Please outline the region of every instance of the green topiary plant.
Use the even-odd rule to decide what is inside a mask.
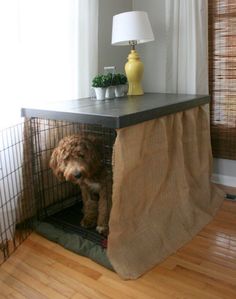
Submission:
[[[127,83],[127,77],[123,74],[118,73],[114,75],[113,78],[113,85],[122,85]]]
[[[112,73],[108,73],[106,76],[108,81],[109,81],[109,86],[110,86],[114,85],[113,81],[114,79],[114,75]]]
[[[97,77],[96,75],[92,81],[92,87],[96,87],[105,88],[111,85],[110,80],[110,78],[106,75],[97,75]]]
[[[120,74],[120,84],[127,84],[127,78],[124,74]]]

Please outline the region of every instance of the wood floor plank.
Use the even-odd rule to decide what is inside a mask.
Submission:
[[[98,279],[101,275],[101,273],[89,268],[82,265],[78,261],[76,262],[70,258],[69,258],[50,249],[41,245],[41,244],[31,240],[29,237],[27,241],[25,241],[25,245],[35,251],[39,252],[40,254],[45,256],[51,258],[56,261],[64,264],[73,269],[77,270],[82,273],[94,279]]]
[[[70,298],[75,294],[75,290],[74,290],[66,285],[63,281],[59,281],[50,275],[50,273],[46,273],[43,271],[39,270],[35,267],[28,264],[19,259],[15,256],[11,256],[13,257],[9,260],[9,264],[14,267],[15,265],[19,271],[24,274],[24,273],[28,275],[35,280],[38,281],[48,288],[49,292],[51,293],[46,296],[50,298],[55,298],[55,296],[60,297],[61,295],[67,297],[65,298]],[[28,261],[28,256],[27,259]]]
[[[49,298],[62,299],[176,299],[236,299],[236,202],[225,201],[220,210],[215,217],[194,239],[163,262],[135,281],[125,281],[119,278],[117,274],[101,266],[86,258],[71,252],[54,243],[49,241],[34,233],[26,240],[0,268],[0,298],[33,299]]]
[[[71,278],[77,281],[77,283],[93,290],[94,287],[96,287],[96,291],[103,294],[103,298],[117,298],[116,296],[120,295],[124,297],[122,298],[132,298],[128,294],[123,294],[123,291],[121,290],[117,291],[108,286],[103,285],[102,283],[98,282],[98,278],[103,274],[97,272],[92,269],[82,267],[77,259],[77,262],[73,261],[69,258],[62,255],[57,254],[45,247],[29,239],[25,242],[24,246],[30,247],[35,252],[42,258],[47,257],[47,260],[49,257],[53,258],[54,256],[55,263],[50,267],[58,272],[64,273],[68,278]],[[105,294],[106,291],[108,295]]]
[[[204,261],[210,261],[214,263],[222,266],[225,268],[236,270],[236,266],[235,263],[229,261],[221,258],[222,257],[209,256],[211,255],[205,256],[201,251],[200,255],[198,251],[194,250],[195,251],[183,251],[180,253],[176,253],[176,257],[177,256],[185,260],[195,264],[197,265],[201,265]]]
[[[233,247],[233,251],[235,249],[236,245],[236,241],[232,240],[226,236],[218,235],[215,233],[211,233],[206,227],[197,235],[200,236],[201,236],[213,242],[218,243],[218,242],[227,244],[232,247]]]
[[[117,299],[115,298],[125,298],[130,299],[128,298],[133,298],[130,294],[126,294],[124,290],[123,289],[119,290],[114,289],[110,286],[105,285],[98,280],[95,280],[73,269],[69,268],[62,264],[58,263],[54,264],[53,267],[59,271],[66,273],[66,275],[73,279],[77,280],[84,285],[103,294],[104,294],[105,297]]]
[[[83,296],[87,298],[101,299],[102,298],[111,298],[109,297],[99,293],[98,291],[95,291],[91,288],[87,287],[81,283],[80,282],[79,280],[71,278],[65,273],[61,271],[58,271],[51,266],[55,263],[50,263],[50,265],[48,265],[48,261],[46,264],[44,257],[36,254],[34,253],[30,253],[32,254],[28,254],[27,259],[25,262],[26,263],[31,267],[32,267],[44,273],[53,278],[63,285],[68,287],[72,290],[75,291],[75,295],[72,296],[72,297],[76,295],[76,293],[78,297],[78,292],[80,293],[81,297]],[[21,254],[17,253],[19,254],[15,254],[14,258],[21,260]]]
[[[179,266],[177,266],[174,270],[175,275],[180,279],[184,281],[188,284],[197,287],[201,288],[204,292],[204,294],[206,293],[210,293],[221,298],[232,298],[235,296],[236,288],[230,284],[227,283],[223,281],[203,274],[196,271],[191,270],[191,271],[183,267]]]
[[[211,267],[206,267],[207,265],[206,263],[202,263],[202,265],[198,265],[194,264],[176,256],[171,256],[170,259],[174,259],[177,265],[181,266],[191,271],[195,271],[199,273],[204,274],[212,278],[215,278],[224,281],[233,285],[236,285],[236,275],[235,277],[236,271],[234,271],[234,275],[232,276],[227,273],[226,274],[225,268],[223,272],[219,272],[213,268]]]
[[[227,251],[222,252],[222,250],[220,249],[216,249],[212,250],[212,248],[202,248],[201,246],[193,245],[188,245],[177,252],[176,254],[178,257],[187,258],[185,259],[196,264],[200,264],[204,261],[210,261],[223,266],[226,268],[228,268],[236,270],[235,257],[232,257],[229,252],[229,255],[227,255]]]
[[[93,262],[92,260],[82,256],[80,256],[79,263],[80,266],[85,268],[86,269],[91,269],[91,268],[98,273],[102,272],[107,274],[105,275],[114,274],[114,272],[110,270],[105,268],[102,266],[98,264]],[[53,246],[53,252],[60,255],[58,256],[60,257],[62,256],[77,263],[78,265],[78,254],[75,253],[68,250],[66,250],[61,246],[56,246]],[[41,236],[36,234],[32,234],[30,238],[30,240],[34,241],[34,242],[39,244],[43,244],[43,246],[48,248],[52,248],[52,244],[54,245],[56,244],[46,239]],[[94,276],[99,277],[100,275],[99,273]],[[31,248],[30,251],[32,252]]]
[[[91,299],[91,297],[88,297],[80,293],[76,293],[71,299]]]
[[[4,277],[1,272],[0,274],[0,293],[3,298],[14,298],[23,299],[27,298],[12,288],[8,285],[8,282],[5,275]],[[2,281],[5,280],[6,280],[6,282]]]
[[[200,281],[194,281],[188,278],[184,278],[173,271],[160,267],[156,271],[156,269],[150,274],[152,275],[145,278],[151,281],[156,282],[154,286],[155,288],[158,284],[162,286],[166,289],[170,289],[174,290],[174,293],[177,297],[190,298],[219,299],[221,299],[220,295],[217,294],[214,290],[214,288],[206,287],[206,285]]]
[[[7,272],[3,269],[3,266],[1,266],[0,273],[0,280],[2,280],[9,286],[21,294],[26,298],[43,299],[47,298],[39,292],[33,289],[29,286],[23,282],[19,280],[12,275]]]
[[[151,298],[156,299],[157,297],[161,299],[174,298],[172,299],[176,298],[173,294],[173,290],[171,290],[164,288],[161,286],[157,284],[156,285],[154,288],[153,284],[149,282],[151,281],[145,280],[145,275],[141,277],[136,281],[130,281],[122,282],[123,285],[127,284],[128,286],[133,288],[140,292],[142,294],[146,294],[142,296],[144,299]]]
[[[153,298],[153,296],[139,289],[140,290],[138,290],[127,283],[123,283],[123,281],[119,280],[115,280],[110,278],[103,275],[103,276],[99,278],[99,280],[103,285],[112,287],[112,289],[114,289],[118,291],[122,289],[123,293],[132,298],[138,299],[142,299],[145,298],[149,299]],[[163,298],[168,298],[168,297],[164,292],[160,292],[159,296]]]
[[[61,299],[66,299],[67,297],[60,294],[60,293],[49,287],[45,284],[41,283],[40,281],[35,279],[29,275],[23,272],[19,269],[15,267],[14,267],[10,262],[3,265],[2,266],[3,270],[5,270],[8,274],[13,276],[14,278],[20,282],[25,284],[30,288],[46,298],[50,298],[52,299],[56,298]]]
[[[236,242],[235,244],[232,240],[231,242],[228,240],[222,239],[218,239],[212,240],[207,238],[200,235],[199,235],[195,237],[190,244],[193,245],[199,245],[205,248],[210,248],[208,247],[216,246],[220,249],[224,250],[225,249],[230,252],[232,249],[232,255],[235,256],[236,254]]]

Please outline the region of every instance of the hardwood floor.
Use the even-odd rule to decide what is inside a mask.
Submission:
[[[61,299],[65,298],[78,299],[106,299],[111,298],[120,299],[181,298],[189,299],[196,298],[202,299],[225,298],[236,298],[236,202],[225,201],[213,221],[209,224],[189,243],[165,261],[135,281],[123,281],[114,273],[85,258],[68,251],[36,234],[32,234],[19,248],[0,268],[0,298],[28,298],[32,299],[43,298]]]

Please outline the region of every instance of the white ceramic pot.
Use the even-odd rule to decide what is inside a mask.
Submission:
[[[124,85],[116,85],[115,88],[115,96],[118,97],[123,97],[125,93],[124,90]]]
[[[127,95],[129,86],[127,85],[129,84],[124,84],[122,85],[124,90],[124,94]]]
[[[109,86],[108,88],[107,86],[106,93],[105,97],[108,99],[113,99],[115,96],[115,87],[113,86]]]
[[[105,100],[106,90],[106,88],[105,88],[98,87],[94,88],[96,96],[96,99],[99,100]]]

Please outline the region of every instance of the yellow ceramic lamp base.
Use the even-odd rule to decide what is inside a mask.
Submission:
[[[125,66],[125,70],[128,81],[129,86],[128,95],[143,95],[144,93],[141,84],[144,68],[144,66],[140,59],[140,58],[138,54],[135,50],[131,50],[131,51],[128,57],[128,60]]]

